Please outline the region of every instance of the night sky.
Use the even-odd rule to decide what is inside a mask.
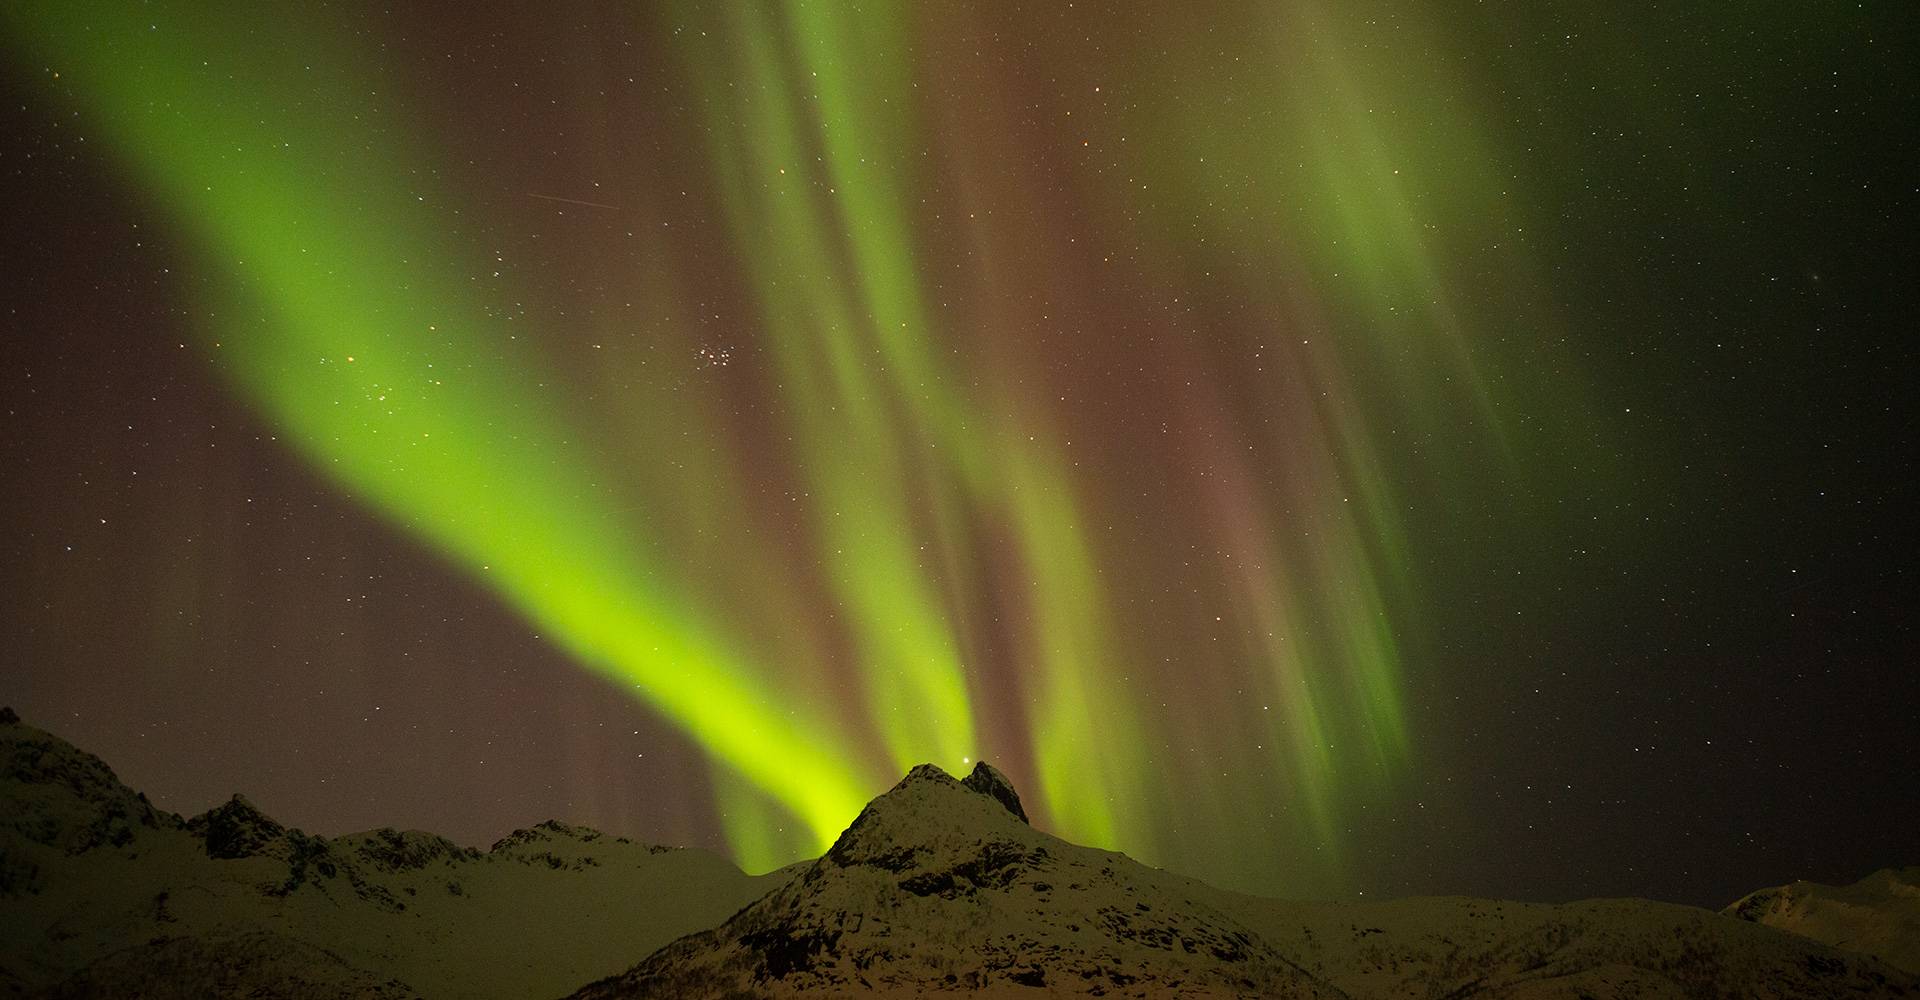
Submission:
[[[816,853],[913,763],[1000,765],[1042,828],[1239,890],[1304,897],[1468,894],[1537,900],[1633,895],[1719,907],[1760,886],[1920,863],[1915,245],[1920,203],[1920,50],[1909,5],[1399,2],[838,4],[800,2],[486,4],[461,14],[367,6],[19,1],[0,15],[0,411],[0,702],[105,759],[164,808],[191,815],[241,791],[279,820],[320,834],[416,826],[477,846],[546,818],[725,852],[755,872]]]

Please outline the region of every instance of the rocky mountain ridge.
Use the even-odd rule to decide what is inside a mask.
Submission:
[[[713,925],[785,879],[782,873],[752,878],[711,852],[658,847],[551,821],[518,831],[482,852],[421,831],[376,830],[328,839],[279,824],[241,796],[188,820],[158,809],[119,782],[104,761],[0,713],[0,928],[0,994],[121,995],[113,985],[144,978],[162,991],[173,982],[183,997],[212,986],[196,973],[256,966],[262,996],[285,996],[306,955],[320,995],[425,996],[437,998],[554,997],[621,968],[679,936]]]

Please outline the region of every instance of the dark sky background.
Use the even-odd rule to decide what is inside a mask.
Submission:
[[[392,824],[479,845],[548,817],[773,865],[819,849],[808,803],[877,795],[914,760],[986,756],[1011,774],[1040,825],[1238,890],[1293,895],[1641,896],[1718,907],[1757,887],[1920,863],[1914,246],[1920,191],[1915,22],[1904,6],[1288,3],[942,5],[897,19],[794,5],[495,6],[456,20],[345,3],[293,23],[235,10],[27,5],[6,14],[0,109],[0,702],[104,759],[163,807],[190,815],[241,791],[279,820],[327,835]],[[455,444],[411,466],[386,421]],[[685,642],[655,659],[614,637]]]

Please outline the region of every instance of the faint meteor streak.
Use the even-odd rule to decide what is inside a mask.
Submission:
[[[545,200],[614,210],[618,210],[616,206],[608,204],[540,194],[528,192],[528,196]]]

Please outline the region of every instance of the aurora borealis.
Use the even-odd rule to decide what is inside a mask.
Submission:
[[[1047,830],[1234,887],[1266,892],[1706,893],[1804,878],[1818,830],[1767,818],[1791,795],[1844,797],[1847,860],[1874,855],[1913,797],[1862,794],[1913,733],[1911,417],[1886,249],[1911,211],[1912,140],[1887,136],[1913,92],[1891,13],[1748,12],[1723,23],[1460,4],[836,5],[789,3],[494,6],[464,19],[356,5],[297,13],[233,5],[15,4],[6,16],[12,167],[23,219],[8,336],[9,463],[8,695],[30,723],[102,726],[167,746],[107,754],[196,811],[236,789],[319,833],[398,822],[477,840],[547,816],[726,850],[752,871],[814,854],[911,764],[994,760]],[[1632,836],[1659,816],[1693,840],[1656,860]],[[1814,712],[1821,741],[1781,734],[1794,711]]]

